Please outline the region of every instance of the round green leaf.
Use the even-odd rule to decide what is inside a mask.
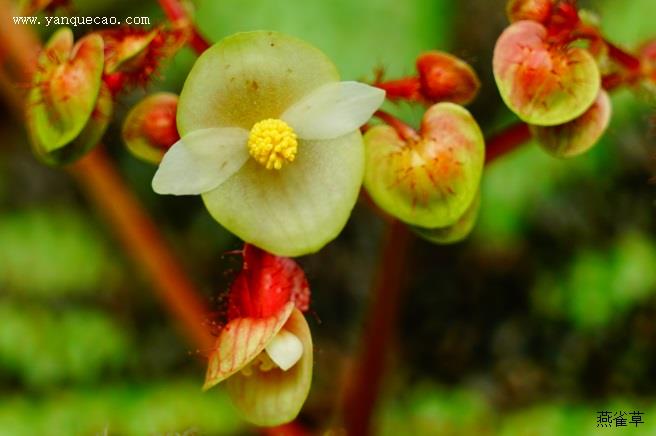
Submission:
[[[493,61],[493,69],[496,82],[502,98],[509,108],[520,118],[530,124],[543,125],[556,125],[565,123],[579,116],[588,109],[595,99],[601,85],[599,70],[593,57],[585,50],[581,48],[550,44],[546,41],[547,31],[543,25],[532,21],[518,21],[508,27],[499,38],[495,47]]]

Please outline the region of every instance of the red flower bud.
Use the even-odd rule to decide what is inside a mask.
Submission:
[[[128,114],[123,126],[123,138],[129,150],[136,156],[146,161],[156,164],[160,162],[165,152],[180,138],[176,125],[176,116],[178,96],[174,94],[161,92],[149,96],[140,101]]]
[[[512,22],[524,20],[530,20],[539,22],[544,24],[549,20],[554,4],[554,0],[509,0],[506,7],[507,18]]]
[[[426,100],[432,103],[446,101],[464,105],[472,101],[475,97],[480,87],[480,82],[474,70],[465,62],[447,53],[436,51],[430,51],[418,57],[416,64],[421,86],[421,93]]]

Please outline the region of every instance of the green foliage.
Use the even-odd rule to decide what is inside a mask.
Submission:
[[[227,397],[223,392],[201,393],[196,381],[173,380],[156,384],[100,386],[90,389],[67,390],[46,398],[28,398],[16,395],[5,395],[0,400],[0,436],[62,435],[106,435],[137,436],[156,434],[175,434],[175,432],[194,431],[204,434],[228,435],[235,434],[242,428],[242,424],[229,404]]]
[[[102,312],[88,309],[67,310],[60,313],[53,311],[51,307],[16,303],[5,299],[0,301],[0,317],[2,324],[0,331],[0,366],[3,376],[14,376],[27,385],[36,388],[48,387],[63,382],[93,382],[109,370],[117,369],[124,366],[131,350],[124,332]]]
[[[467,434],[488,435],[493,434],[494,422],[494,415],[490,406],[483,396],[473,391],[459,390],[440,390],[430,385],[424,385],[413,390],[405,397],[389,401],[381,410],[378,425],[381,436],[392,436],[402,434],[408,434],[420,436],[437,434],[447,436],[451,436]]]
[[[0,215],[0,286],[4,292],[31,296],[82,295],[93,296],[102,291],[99,286],[107,283],[116,266],[97,228],[90,223],[88,217],[70,209],[28,209]]]
[[[197,4],[197,12],[195,17],[200,27],[214,42],[234,32],[261,29],[277,30],[303,39],[317,46],[335,61],[344,79],[362,79],[365,75],[370,77],[374,68],[383,65],[390,75],[400,75],[411,71],[416,56],[422,51],[438,48],[447,48],[450,42],[454,10],[449,1],[412,0],[408,1],[387,0],[365,1],[338,0],[326,1],[282,0],[274,2],[266,0],[230,0],[219,2],[212,0],[199,0]]]
[[[579,327],[589,329],[603,327],[611,321],[619,319],[630,309],[647,298],[656,291],[656,244],[645,235],[630,233],[623,236],[607,250],[591,249],[584,249],[577,253],[564,272],[546,273],[540,278],[537,285],[533,290],[533,300],[537,310],[551,315],[568,319]]]

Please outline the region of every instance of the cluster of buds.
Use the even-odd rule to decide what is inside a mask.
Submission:
[[[90,33],[75,43],[70,28],[64,27],[55,32],[39,55],[29,94],[26,115],[30,137],[36,156],[48,164],[61,164],[68,163],[80,157],[99,142],[107,127],[113,112],[114,100],[119,92],[132,86],[145,85],[156,70],[159,62],[174,53],[184,40],[184,35],[178,31],[170,31],[160,28],[149,30],[126,27]]]
[[[541,146],[550,153],[559,157],[570,157],[582,154],[598,142],[609,123],[611,111],[610,101],[602,86],[601,67],[605,61],[602,54],[608,52],[608,46],[585,14],[578,10],[574,0],[510,0],[507,9],[510,25],[499,37],[494,51],[493,70],[499,91],[507,106],[521,119],[530,125],[531,132]],[[588,41],[587,46],[576,43],[582,40]]]
[[[443,52],[431,51],[420,55],[416,60],[417,75],[389,81],[376,80],[375,85],[385,90],[387,99],[393,102],[404,101],[428,106],[418,132],[385,112],[379,111],[376,115],[387,123],[369,128],[365,134],[366,164],[364,184],[371,198],[382,210],[409,225],[420,236],[434,243],[445,244],[459,241],[466,237],[474,226],[478,209],[478,194],[485,158],[485,147],[482,133],[473,117],[463,106],[474,99],[480,87],[480,81],[471,66],[459,58]]]

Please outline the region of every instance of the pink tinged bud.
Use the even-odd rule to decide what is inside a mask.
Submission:
[[[493,61],[494,76],[502,98],[511,110],[527,123],[539,125],[557,125],[573,120],[587,110],[595,99],[601,85],[600,73],[594,58],[585,50],[581,48],[549,43],[546,28],[537,22],[529,21],[518,21],[507,28],[499,38],[495,47]]]
[[[293,260],[273,255],[246,244],[244,251],[244,267],[230,289],[228,300],[228,322],[221,331],[209,359],[204,389],[208,389],[226,379],[228,391],[234,403],[247,420],[258,425],[271,426],[282,424],[293,420],[299,412],[309,392],[312,375],[312,343],[309,328],[300,310],[306,309],[309,301],[309,290],[303,272]]]
[[[158,164],[167,150],[180,139],[176,125],[176,115],[178,100],[178,95],[162,92],[150,95],[137,103],[128,114],[124,122],[122,132],[123,139],[130,152],[140,159],[154,164]]]
[[[427,228],[447,227],[453,225],[464,214],[477,193],[483,168],[485,150],[483,137],[479,127],[468,111],[462,107],[451,103],[438,103],[427,110],[423,117],[419,139],[404,141],[391,126],[381,125],[371,128],[364,136],[367,158],[365,176],[365,187],[377,205],[391,215],[411,225]]]
[[[601,89],[596,100],[584,114],[569,122],[558,126],[531,126],[531,131],[534,137],[541,146],[552,155],[564,158],[577,156],[587,151],[596,144],[608,126],[611,115],[611,103],[607,93]]]
[[[27,115],[28,127],[32,144],[37,156],[52,164],[69,162],[80,156],[90,148],[99,140],[106,127],[112,111],[111,98],[106,91],[101,89],[101,79],[103,64],[103,40],[97,35],[92,34],[83,38],[73,46],[72,32],[67,28],[63,28],[54,34],[40,55],[36,72],[28,98]]]
[[[465,105],[472,101],[476,96],[480,87],[480,80],[470,65],[458,58],[447,53],[436,51],[430,51],[418,57],[416,64],[421,86],[421,93],[426,100],[432,103],[444,101]]]
[[[544,24],[550,19],[553,6],[554,0],[508,0],[506,7],[507,18],[512,22],[524,20],[530,20],[539,22]]]

